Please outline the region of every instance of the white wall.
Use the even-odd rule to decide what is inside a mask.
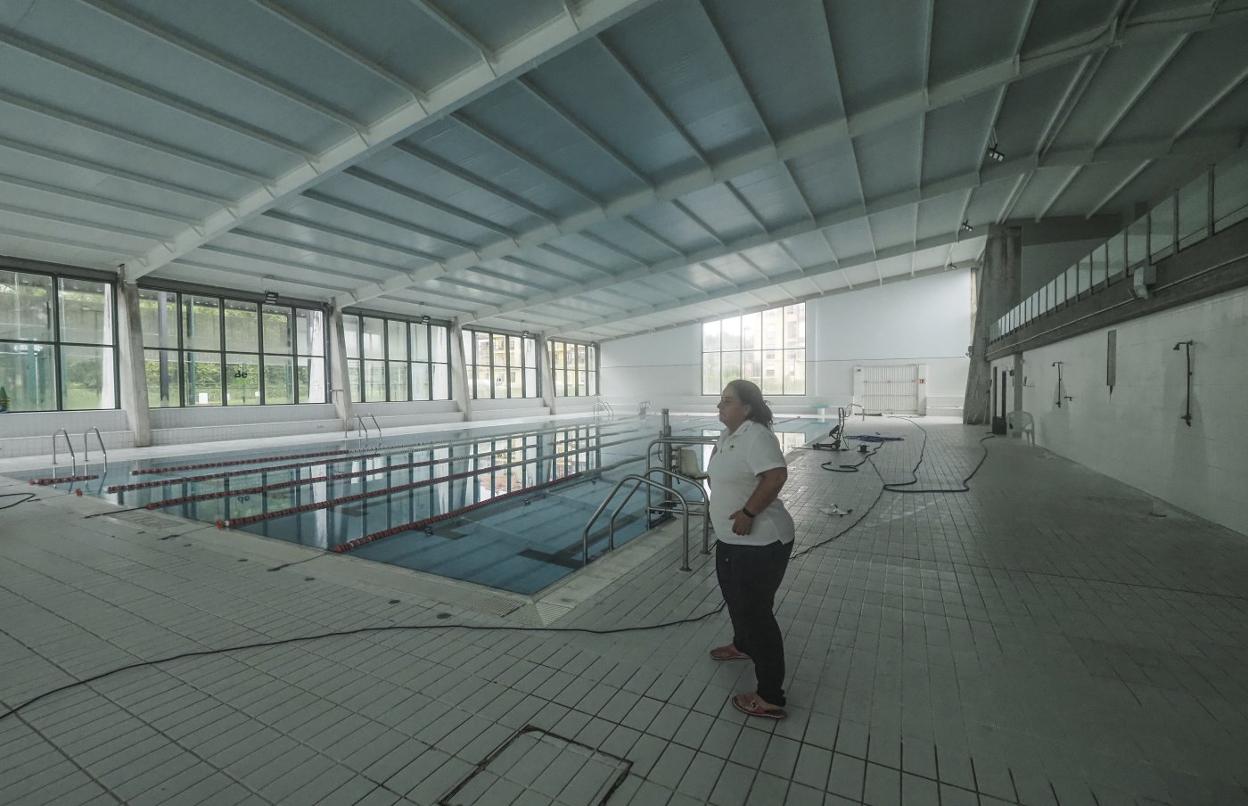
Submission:
[[[1117,326],[1117,383],[1111,394],[1106,382],[1107,328],[1024,353],[1023,409],[1035,416],[1036,444],[1210,520],[1248,535],[1248,408],[1248,290],[1239,290]],[[1186,391],[1184,352],[1173,350],[1174,343],[1193,338],[1192,427],[1182,421]],[[1055,406],[1057,371],[1052,362],[1061,360],[1065,393],[1074,399]],[[996,363],[996,371],[1012,366],[1012,359]]]
[[[970,341],[970,271],[960,270],[824,297],[807,302],[807,395],[771,398],[776,411],[809,411],[815,404],[846,405],[853,396],[853,366],[875,364],[927,364],[926,384],[929,408],[961,407],[968,364],[965,351]],[[630,408],[639,400],[650,399],[656,409],[667,406],[676,410],[712,410],[716,399],[701,395],[701,325],[692,325],[602,343],[601,350],[603,395]]]

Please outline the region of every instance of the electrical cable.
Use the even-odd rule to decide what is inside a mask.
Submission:
[[[655,624],[608,628],[570,627],[536,627],[512,625],[419,624],[409,625],[384,625],[318,633],[246,644],[187,652],[166,657],[132,663],[77,680],[39,694],[16,705],[0,714],[0,722],[49,697],[134,669],[153,667],[188,658],[211,656],[246,650],[274,647],[328,638],[398,631],[462,629],[471,632],[518,632],[573,633],[593,635],[611,635],[651,631],[677,626],[702,622],[722,612],[727,605],[722,601],[718,606],[702,614]],[[806,555],[839,539],[863,522],[879,503],[885,492],[921,492],[888,489],[895,486],[885,483],[871,502],[852,523],[832,536],[792,553],[790,560]],[[925,437],[919,461],[911,471],[917,482],[917,471],[923,460],[927,432],[911,420],[912,424],[924,431]],[[963,485],[978,472],[987,456],[986,446],[983,457],[969,476],[963,480]],[[931,492],[964,492],[967,490],[948,490]],[[992,435],[980,440],[981,444]],[[11,495],[34,495],[29,493]]]
[[[889,419],[900,419],[909,422],[920,430],[923,434],[923,440],[920,450],[919,459],[911,470],[912,480],[905,482],[888,483],[872,460],[871,465],[883,484],[883,490],[891,492],[907,494],[934,493],[964,493],[969,492],[968,482],[975,476],[986,460],[988,453],[985,443],[988,439],[993,439],[994,435],[990,433],[979,440],[983,453],[979,461],[968,475],[962,479],[960,488],[904,489],[918,483],[917,472],[925,460],[925,454],[928,437],[928,432],[913,419],[906,417],[892,417]]]
[[[12,508],[36,498],[36,494],[31,492],[17,492],[15,493],[6,493],[0,494],[0,498],[21,497],[21,500],[16,501],[0,506],[0,510]]]

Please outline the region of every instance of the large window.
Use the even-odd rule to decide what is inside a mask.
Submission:
[[[599,395],[597,350],[595,346],[551,339],[548,343],[548,352],[553,377],[555,396],[594,396]]]
[[[366,402],[446,400],[450,398],[449,345],[449,330],[444,324],[430,324],[428,320],[416,321],[351,313],[344,313],[343,318],[349,379],[353,400]]]
[[[117,407],[117,373],[114,286],[111,282],[0,269],[0,412],[109,409]]]
[[[531,398],[540,396],[537,374],[536,339],[527,335],[515,335],[465,328],[462,332],[464,353],[470,396],[474,398]]]
[[[765,395],[804,395],[806,391],[805,376],[805,337],[806,329],[804,304],[800,303],[766,311],[704,323],[702,330],[702,394],[718,396],[728,382],[740,378],[752,381],[760,386]]]
[[[271,405],[326,402],[325,317],[322,310],[147,288],[138,290],[149,406],[156,407],[240,405]]]

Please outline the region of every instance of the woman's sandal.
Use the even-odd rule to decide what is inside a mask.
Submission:
[[[782,708],[768,705],[753,692],[733,695],[730,699],[733,705],[740,711],[748,716],[753,716],[777,720],[781,720],[787,717],[787,712]]]
[[[749,660],[750,656],[738,650],[733,644],[729,644],[712,649],[709,654],[712,659],[718,661]]]

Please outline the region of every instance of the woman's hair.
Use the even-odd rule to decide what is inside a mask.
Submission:
[[[757,385],[750,381],[742,379],[737,379],[732,381],[727,385],[744,405],[749,407],[750,411],[748,419],[761,424],[770,428],[774,420],[773,413],[763,398],[761,390]]]

